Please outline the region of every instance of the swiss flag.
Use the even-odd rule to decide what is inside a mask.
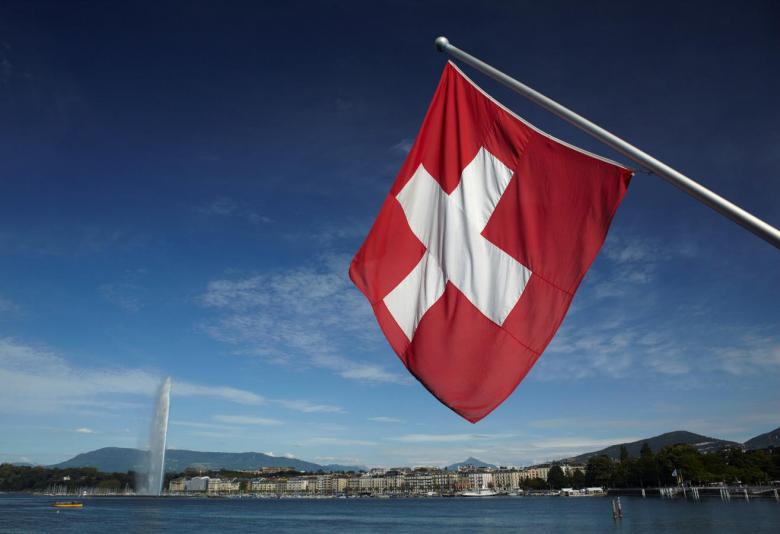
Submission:
[[[627,189],[633,171],[563,143],[534,128],[487,95],[451,63],[447,64],[416,141],[392,187],[370,232],[351,264],[350,277],[370,302],[383,333],[408,370],[443,403],[471,422],[478,422],[507,398],[529,371],[554,336],[581,281],[603,243],[611,221]]]

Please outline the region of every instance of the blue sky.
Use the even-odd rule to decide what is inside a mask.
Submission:
[[[610,129],[775,225],[780,227],[780,43],[780,10],[771,2],[689,4],[450,2],[315,2],[279,6],[234,2],[132,3],[4,2],[0,13],[0,461],[55,462],[96,447],[143,445],[157,385],[165,375],[174,377],[169,447],[203,450],[259,451],[316,461],[381,465],[445,464],[471,456],[506,464],[526,464],[680,428],[740,441],[780,425],[780,253],[654,176],[638,172],[615,219],[606,244],[577,294],[572,309],[545,355],[511,397],[485,420],[473,426],[443,406],[409,376],[382,337],[367,303],[347,280],[347,263],[362,242],[420,124],[446,59],[431,44],[439,34]],[[517,113],[559,138],[623,162],[619,155],[467,68],[474,80]]]

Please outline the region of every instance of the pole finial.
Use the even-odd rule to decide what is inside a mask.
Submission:
[[[443,36],[439,36],[435,41],[435,46],[438,51],[441,52],[445,51],[448,46],[449,46],[449,42],[447,38]]]

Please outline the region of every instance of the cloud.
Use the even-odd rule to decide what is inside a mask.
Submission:
[[[728,346],[715,348],[713,351],[715,355],[715,365],[727,373],[734,375],[751,375],[764,372],[780,370],[780,338],[761,334],[752,333],[744,335]]]
[[[484,434],[411,434],[393,438],[388,438],[392,441],[398,441],[408,443],[443,443],[460,442],[476,440],[495,440],[508,438],[514,436],[511,434],[496,434],[492,435]]]
[[[541,449],[560,450],[574,450],[578,451],[583,450],[599,449],[621,443],[628,443],[638,441],[641,437],[632,436],[628,437],[621,437],[601,439],[596,439],[588,437],[566,437],[552,438],[539,440],[534,442],[534,446]]]
[[[213,419],[220,422],[225,423],[243,425],[274,426],[278,426],[284,423],[275,419],[241,415],[214,415]]]
[[[306,440],[306,445],[321,445],[344,446],[375,446],[379,443],[372,441],[355,439],[328,437],[316,437]]]
[[[0,412],[15,413],[46,413],[71,411],[75,408],[87,410],[109,410],[117,407],[126,410],[128,404],[126,396],[139,396],[150,397],[155,394],[162,378],[158,373],[145,370],[114,367],[77,367],[49,348],[22,343],[11,338],[0,338],[0,396]],[[178,381],[174,378],[173,395],[207,397],[243,404],[254,405],[264,403],[264,397],[251,392],[230,387],[193,384],[185,381]]]
[[[10,313],[17,312],[19,309],[17,305],[9,299],[5,298],[0,294],[0,313]]]
[[[96,431],[86,427],[83,427],[75,429],[75,432],[85,434],[94,434],[97,432]]]
[[[663,263],[685,261],[697,253],[686,243],[663,243],[657,240],[635,236],[627,238],[610,234],[597,270],[590,273],[578,294],[565,322],[532,372],[530,378],[543,381],[569,381],[603,377],[621,379],[640,374],[648,379],[664,379],[674,377],[673,388],[700,387],[702,377],[725,373],[736,375],[780,371],[780,338],[768,328],[753,335],[756,325],[719,324],[713,320],[707,306],[698,301],[692,305],[670,306],[670,299],[665,297],[680,281],[668,279]],[[695,372],[698,380],[685,380]]]
[[[188,428],[205,429],[231,431],[238,429],[235,427],[222,424],[217,424],[194,421],[187,421],[171,420],[168,424],[175,426]]]
[[[404,154],[408,154],[413,146],[413,139],[409,138],[403,138],[398,142],[391,147],[392,150],[398,151]]]
[[[381,416],[375,416],[373,417],[369,417],[368,420],[381,423],[404,423],[405,421],[401,419],[393,417]]]
[[[303,400],[295,400],[275,399],[273,402],[277,403],[288,409],[305,413],[345,413],[345,410],[340,406],[324,404],[318,404]]]
[[[692,388],[706,377],[721,375],[746,376],[761,374],[772,374],[780,372],[780,339],[770,328],[729,326],[723,327],[707,322],[705,328],[696,329],[687,323],[680,324],[655,317],[625,318],[602,324],[592,316],[584,323],[568,324],[556,337],[532,373],[533,378],[542,381],[567,381],[601,377],[621,379],[640,373],[648,379],[675,377],[675,387]],[[695,381],[680,380],[693,373],[699,378]]]
[[[142,307],[142,297],[141,299],[142,288],[136,285],[127,283],[110,283],[99,286],[98,290],[103,298],[112,304],[128,312],[138,312]]]
[[[220,215],[225,216],[234,214],[239,209],[231,199],[223,197],[213,201],[207,205],[197,208],[199,212],[210,215]]]
[[[224,197],[220,197],[205,205],[195,208],[197,212],[207,216],[230,217],[237,217],[245,220],[253,224],[268,223],[273,222],[271,218],[263,216],[252,210],[238,204],[230,198]]]
[[[663,244],[652,239],[645,239],[637,237],[625,238],[611,234],[603,249],[603,254],[610,262],[609,276],[595,284],[593,297],[598,301],[611,298],[624,297],[632,291],[635,287],[649,284],[655,280],[660,263],[673,257],[666,243]]]
[[[355,457],[333,456],[317,456],[312,459],[318,463],[327,464],[335,464],[348,465],[359,466],[364,462],[359,458]]]
[[[357,345],[371,350],[380,339],[378,329],[366,326],[375,324],[370,307],[348,280],[346,273],[349,259],[345,256],[328,256],[321,261],[319,267],[262,274],[238,279],[223,279],[211,281],[199,299],[202,305],[215,311],[215,316],[201,327],[213,339],[236,346],[236,353],[260,357],[272,363],[293,364],[299,367],[314,367],[329,370],[344,378],[369,383],[410,384],[411,380],[406,376],[388,370],[383,366],[346,357],[345,354]]]
[[[330,222],[320,222],[315,229],[304,229],[306,230],[294,229],[283,234],[284,238],[290,241],[298,243],[304,240],[313,242],[323,248],[332,248],[337,242],[349,242],[350,244],[365,237],[372,223],[372,220],[366,220],[350,219],[345,222],[334,223]]]
[[[213,386],[194,384],[186,382],[174,382],[173,387],[173,394],[177,396],[185,396],[208,397],[216,398],[242,404],[255,405],[264,404],[267,400],[260,395],[252,392],[231,387],[223,386]]]

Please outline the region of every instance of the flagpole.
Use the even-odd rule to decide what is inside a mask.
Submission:
[[[449,43],[447,37],[438,37],[435,41],[436,48],[463,62],[527,98],[606,144],[652,173],[660,177],[743,227],[754,234],[780,249],[780,230],[758,218],[669,166],[651,156],[617,136],[586,119],[573,111]]]

